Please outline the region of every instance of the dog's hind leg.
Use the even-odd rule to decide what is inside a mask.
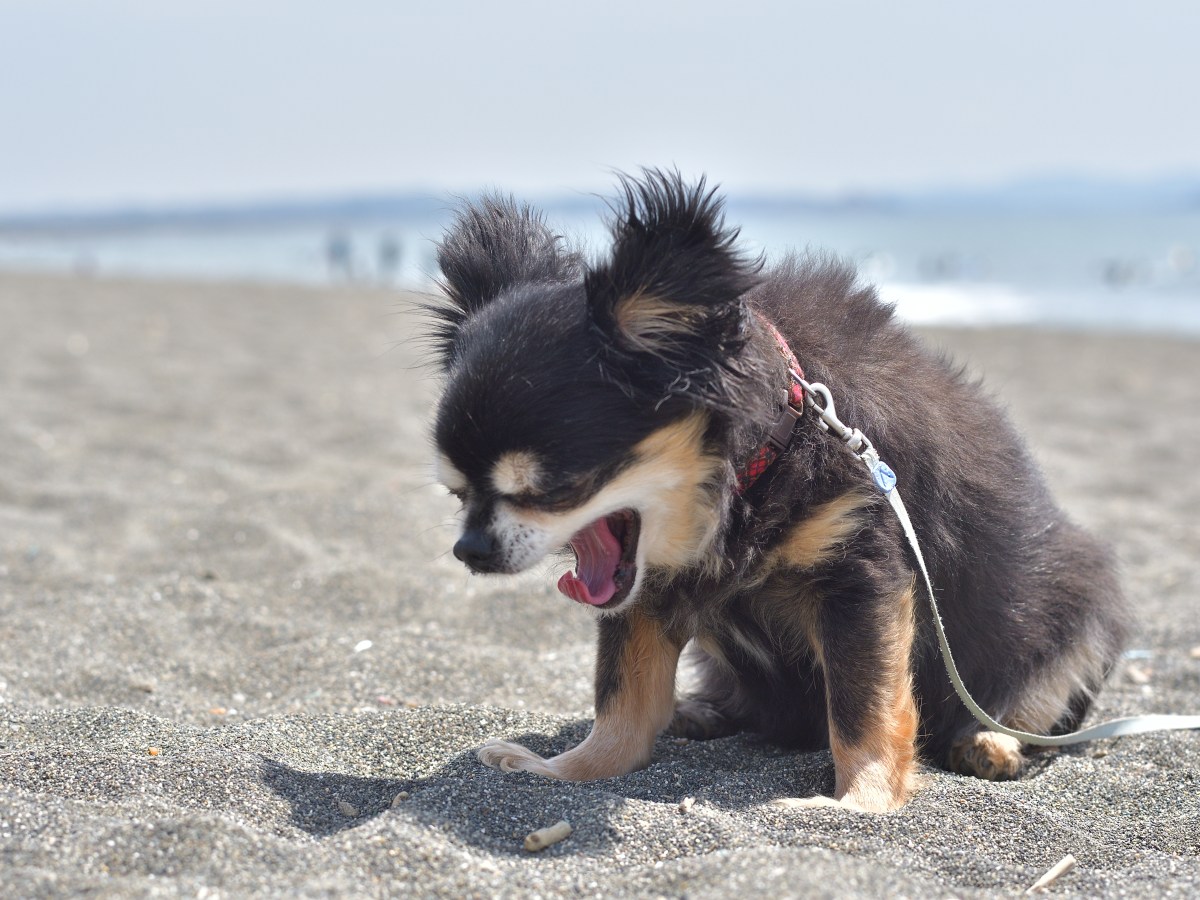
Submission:
[[[1129,631],[1128,611],[1113,567],[1111,553],[1073,525],[1061,522],[1039,535],[1032,560],[1019,568],[1014,592],[1023,598],[1024,614],[993,630],[962,622],[955,652],[967,660],[1007,658],[1010,664],[978,666],[964,676],[977,701],[1007,727],[1042,735],[1064,734],[1079,729],[1105,679],[1119,657]],[[931,714],[927,747],[933,759],[953,771],[990,780],[1001,780],[1018,776],[1024,761],[1019,740],[983,730],[954,696],[948,695],[942,659],[925,660],[923,693]],[[948,697],[950,706],[938,709],[931,697]]]
[[[728,707],[738,688],[736,677],[708,648],[694,641],[684,651],[680,675],[682,696],[676,702],[673,716],[666,730],[669,735],[696,740],[710,740],[736,733],[743,727],[730,712]]]
[[[1018,776],[1025,761],[1022,743],[1017,738],[980,728],[963,735],[951,745],[947,762],[951,771],[992,781],[1009,780]],[[1047,687],[1047,679],[1038,679],[1027,692],[1027,698],[1015,715],[1007,717],[1009,727],[1045,734],[1059,734],[1077,729],[1092,702],[1093,690],[1081,689],[1069,696],[1064,707],[1063,700]],[[1061,673],[1076,661],[1069,656],[1055,668],[1060,672],[1056,680],[1061,684],[1067,680]]]
[[[668,635],[659,622],[635,610],[626,616],[601,619],[596,674],[596,718],[590,735],[576,747],[548,760],[519,745],[502,741],[491,741],[478,751],[479,758],[487,765],[506,771],[522,770],[563,780],[592,780],[623,775],[649,764],[657,734],[670,722],[674,707],[674,680],[682,643]]]
[[[1003,717],[1001,722],[1010,727],[1039,734],[1059,734],[1078,729],[1109,666],[1114,652],[1101,641],[1079,640],[1050,662],[1026,684],[1011,714]],[[985,730],[973,730],[954,741],[949,750],[948,766],[952,771],[989,780],[1005,780],[1017,777],[1024,762],[1021,742],[1016,738]]]

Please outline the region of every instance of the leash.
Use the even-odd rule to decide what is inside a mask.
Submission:
[[[880,457],[872,444],[859,429],[846,426],[837,416],[831,393],[824,384],[806,382],[800,373],[790,369],[791,378],[803,391],[805,404],[819,416],[818,427],[835,435],[866,467],[875,486],[886,496],[896,515],[917,561],[925,584],[941,651],[948,675],[958,696],[976,719],[988,729],[1017,739],[1026,744],[1042,746],[1063,746],[1099,739],[1158,731],[1200,729],[1200,715],[1179,715],[1155,714],[1112,719],[1084,729],[1061,735],[1041,735],[1010,728],[999,723],[975,702],[961,678],[949,645],[933,588],[915,531],[897,487],[897,476]]]

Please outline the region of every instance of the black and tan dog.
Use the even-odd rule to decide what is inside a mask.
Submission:
[[[453,552],[476,573],[515,573],[570,545],[577,565],[558,582],[563,593],[599,614],[594,728],[583,743],[549,760],[512,743],[490,742],[479,755],[489,765],[575,781],[620,775],[648,764],[659,731],[706,738],[748,729],[801,748],[831,747],[836,771],[835,795],[789,802],[882,811],[903,805],[913,789],[917,755],[986,778],[1012,777],[1023,760],[1018,742],[980,729],[953,693],[942,666],[925,604],[915,601],[914,560],[890,508],[858,462],[807,413],[792,423],[788,346],[809,379],[829,386],[844,420],[863,429],[900,478],[966,684],[985,708],[1011,727],[1037,731],[1070,730],[1082,719],[1126,637],[1125,607],[1108,555],[1056,507],[1027,451],[996,405],[958,369],[927,352],[845,265],[826,259],[790,259],[766,271],[739,253],[714,193],[671,174],[648,172],[639,182],[628,178],[614,211],[613,246],[606,260],[586,265],[529,209],[495,197],[464,209],[438,249],[447,300],[434,306],[434,337],[445,382],[435,424],[440,478],[464,503],[464,528]],[[676,665],[686,645],[699,670],[699,689],[676,700]]]

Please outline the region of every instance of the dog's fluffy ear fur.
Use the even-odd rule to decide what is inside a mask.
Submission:
[[[693,185],[686,184],[678,173],[646,170],[641,181],[622,176],[623,203],[614,207],[612,252],[608,261],[590,268],[584,278],[591,320],[620,361],[643,370],[657,370],[657,374],[710,402],[721,402],[728,370],[722,371],[736,356],[746,338],[746,310],[740,297],[754,285],[760,263],[742,256],[735,247],[738,230],[724,226],[721,201],[702,178]]]
[[[441,272],[441,286],[448,302],[425,307],[435,321],[432,337],[444,367],[452,362],[454,341],[462,324],[476,312],[507,289],[522,283],[565,281],[577,277],[581,268],[578,256],[565,248],[561,237],[550,230],[541,213],[508,197],[492,195],[460,208],[453,224],[438,246],[437,258]]]

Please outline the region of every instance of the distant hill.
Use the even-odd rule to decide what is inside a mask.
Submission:
[[[731,195],[729,204],[741,210],[788,212],[846,212],[868,210],[901,214],[942,213],[1167,212],[1200,210],[1200,177],[1200,173],[1137,181],[1070,175],[1033,177],[991,187],[942,187],[908,191],[846,193],[825,195],[790,192]],[[333,227],[373,221],[434,221],[444,218],[454,203],[454,195],[431,192],[382,193],[365,195],[171,207],[130,207],[84,211],[68,210],[0,216],[0,232],[60,232],[247,227],[298,224],[319,224]],[[573,214],[598,209],[602,201],[585,193],[533,198],[546,213]]]
[[[990,188],[937,189],[894,195],[891,199],[898,208],[926,211],[936,210],[1037,212],[1164,211],[1200,210],[1200,175],[1177,175],[1142,181],[1127,181],[1083,176],[1066,175],[1033,177]]]

